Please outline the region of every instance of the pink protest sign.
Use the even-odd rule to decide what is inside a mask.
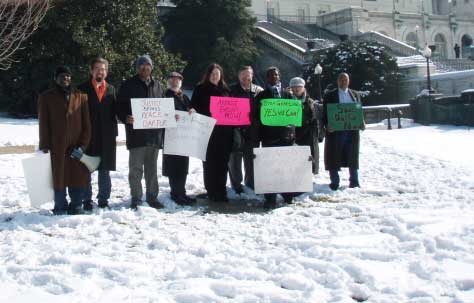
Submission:
[[[239,98],[229,97],[215,96],[211,96],[210,105],[210,110],[213,118],[217,119],[216,125],[231,125],[235,126],[246,125],[250,125],[250,100],[247,98]]]

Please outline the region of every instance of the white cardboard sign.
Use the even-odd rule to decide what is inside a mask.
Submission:
[[[169,128],[177,127],[176,126],[174,100],[173,98],[131,98],[131,104],[132,114],[134,118],[133,129],[146,129]]]
[[[313,188],[312,179],[312,162],[308,160],[311,155],[310,146],[286,146],[284,147],[276,147],[254,148],[255,157],[254,162],[255,194],[267,193],[312,192]]]
[[[23,169],[29,196],[32,207],[39,207],[43,204],[54,200],[53,175],[52,176],[51,156],[49,152],[44,154],[36,155],[34,157],[28,158],[22,160]]]
[[[196,113],[190,114],[185,111],[176,111],[176,115],[178,115],[177,128],[169,128],[165,130],[164,151],[163,149],[164,154],[187,156],[194,157],[205,161],[206,159],[207,146],[216,121],[215,119]]]

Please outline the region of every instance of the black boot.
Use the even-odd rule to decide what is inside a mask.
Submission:
[[[85,200],[87,201],[83,201],[83,210],[86,211],[92,211],[93,209],[93,201],[91,200]]]

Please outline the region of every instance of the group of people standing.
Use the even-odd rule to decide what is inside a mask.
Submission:
[[[227,202],[227,177],[229,173],[231,186],[238,195],[247,187],[254,190],[253,148],[261,147],[301,145],[310,145],[313,174],[318,173],[319,155],[318,143],[326,137],[325,152],[325,165],[330,174],[332,191],[339,188],[339,169],[346,166],[350,167],[350,187],[359,186],[358,169],[359,131],[335,131],[328,127],[326,104],[337,103],[360,102],[358,93],[349,89],[349,75],[341,74],[338,78],[338,88],[325,95],[323,103],[311,99],[306,91],[304,79],[297,77],[291,79],[288,89],[282,86],[279,69],[271,66],[266,72],[266,84],[264,88],[253,84],[253,67],[245,66],[238,71],[238,83],[228,87],[221,66],[215,63],[208,66],[201,80],[194,89],[190,100],[181,89],[183,76],[177,72],[170,73],[167,78],[167,88],[163,90],[158,80],[152,78],[153,62],[147,54],[136,59],[136,75],[125,81],[118,91],[106,81],[109,61],[98,57],[90,63],[90,79],[76,88],[71,85],[71,71],[65,66],[57,67],[55,74],[55,86],[38,96],[38,109],[40,136],[39,149],[51,154],[55,196],[53,214],[79,214],[93,209],[91,174],[80,161],[84,154],[102,158],[98,170],[98,187],[97,202],[99,209],[108,207],[112,188],[110,172],[116,170],[116,153],[117,121],[126,125],[126,145],[129,152],[129,180],[131,199],[130,208],[137,209],[142,203],[143,191],[141,182],[144,174],[146,187],[145,198],[149,206],[160,209],[164,206],[158,201],[159,189],[157,167],[158,153],[163,144],[167,129],[133,129],[134,119],[131,108],[131,98],[174,98],[175,109],[210,116],[210,96],[226,96],[250,99],[250,126],[237,126],[216,125],[211,134],[207,148],[206,159],[203,163],[203,179],[206,192],[196,196],[216,202]],[[303,112],[302,126],[265,126],[260,121],[261,99],[300,99]],[[179,205],[192,205],[197,200],[187,195],[185,187],[189,165],[189,157],[174,155],[163,155],[162,174],[169,178],[171,198]],[[276,194],[268,192],[265,196],[264,208],[276,207]],[[283,193],[284,201],[289,204],[298,193]],[[66,188],[69,195],[70,203],[66,199]],[[242,171],[242,160],[244,164],[245,176]]]

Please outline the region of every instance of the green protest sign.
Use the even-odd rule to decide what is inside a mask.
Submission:
[[[337,131],[350,130],[360,130],[363,123],[363,116],[362,105],[359,103],[346,103],[342,104],[338,103],[336,104],[327,104],[327,114],[329,127]]]
[[[265,99],[261,101],[261,105],[260,116],[262,124],[268,126],[282,126],[293,125],[298,127],[302,126],[302,104],[300,100],[284,99]]]

